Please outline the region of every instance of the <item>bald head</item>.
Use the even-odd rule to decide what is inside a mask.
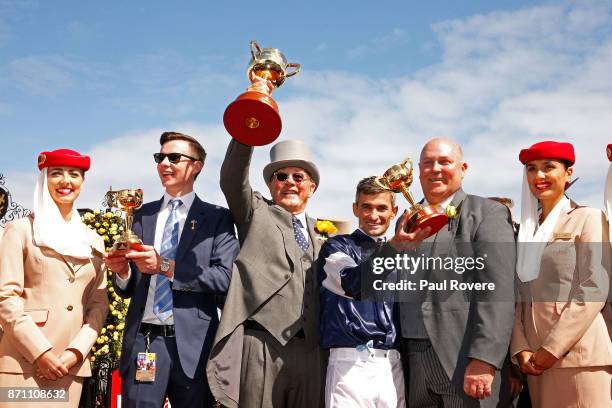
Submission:
[[[428,203],[433,204],[439,204],[454,193],[461,188],[463,178],[468,166],[463,160],[463,155],[462,150],[459,144],[453,140],[448,138],[435,138],[428,141],[423,148],[421,152],[419,164],[419,177],[424,195]]]
[[[424,152],[431,149],[443,149],[456,157],[457,160],[463,160],[463,154],[461,146],[455,141],[449,138],[445,137],[431,138],[424,146],[421,152],[420,160],[422,161]]]

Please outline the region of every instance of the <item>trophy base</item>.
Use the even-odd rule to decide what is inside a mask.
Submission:
[[[404,228],[405,232],[411,233],[420,228],[422,230],[428,227],[430,228],[430,233],[424,238],[427,238],[435,234],[448,223],[448,218],[443,209],[439,209],[431,206],[427,206],[411,214]]]
[[[275,101],[268,95],[260,92],[252,91],[247,91],[241,95],[225,109],[223,120],[225,128],[232,137],[242,144],[250,146],[261,146],[269,144],[276,140],[280,134],[282,128],[282,124],[277,105]]]
[[[140,251],[144,250],[143,243],[138,237],[138,236],[130,231],[126,231],[113,245],[114,250],[133,250]]]

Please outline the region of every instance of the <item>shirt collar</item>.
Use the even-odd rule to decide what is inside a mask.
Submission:
[[[302,226],[306,229],[307,229],[306,214],[307,213],[303,212],[298,214],[293,214],[293,216],[297,218],[302,224]]]
[[[183,205],[187,211],[188,212],[195,199],[195,195],[196,196],[194,191],[191,192],[179,197],[174,197],[169,194],[166,192],[164,193],[163,202],[161,208],[161,209],[165,209],[168,205],[168,204],[171,199],[178,198],[182,201]]]
[[[360,228],[356,229],[363,235],[366,237],[370,238],[372,241],[377,242],[385,242],[386,240],[386,236],[382,235],[383,236],[372,236],[368,234]]]
[[[441,206],[445,209],[453,200],[456,194],[456,192],[454,193],[438,204]],[[424,201],[425,205],[429,205],[429,203],[426,198]]]

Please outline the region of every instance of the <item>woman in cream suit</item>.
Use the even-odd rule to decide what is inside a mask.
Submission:
[[[609,256],[608,229],[603,213],[599,210],[577,205],[564,195],[571,178],[575,159],[573,147],[570,143],[542,142],[521,151],[519,158],[525,166],[517,267],[517,273],[521,282],[522,301],[517,304],[515,324],[510,351],[513,359],[527,376],[533,407],[611,407],[612,357],[612,346],[602,313],[609,287],[605,266]]]
[[[48,406],[77,407],[81,393],[83,378],[92,374],[87,356],[105,320],[108,305],[105,274],[100,256],[104,249],[102,239],[83,224],[73,204],[79,195],[85,172],[89,169],[90,158],[71,150],[61,149],[39,155],[38,166],[41,171],[36,185],[33,216],[8,223],[0,246],[0,321],[4,334],[0,342],[0,386],[3,390],[0,406]],[[27,403],[30,397],[41,396],[40,392],[7,393],[16,387],[41,388],[69,391],[49,393],[46,402]],[[67,396],[69,401],[58,402],[53,399]]]

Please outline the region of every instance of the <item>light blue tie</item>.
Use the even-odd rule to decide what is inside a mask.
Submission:
[[[175,259],[179,238],[179,224],[177,210],[182,203],[181,199],[171,199],[168,204],[170,208],[170,212],[164,228],[160,253],[162,257],[174,260]],[[173,304],[172,297],[172,292],[169,279],[165,275],[156,274],[156,286],[154,298],[153,312],[162,322],[168,319],[172,314],[172,308]]]

